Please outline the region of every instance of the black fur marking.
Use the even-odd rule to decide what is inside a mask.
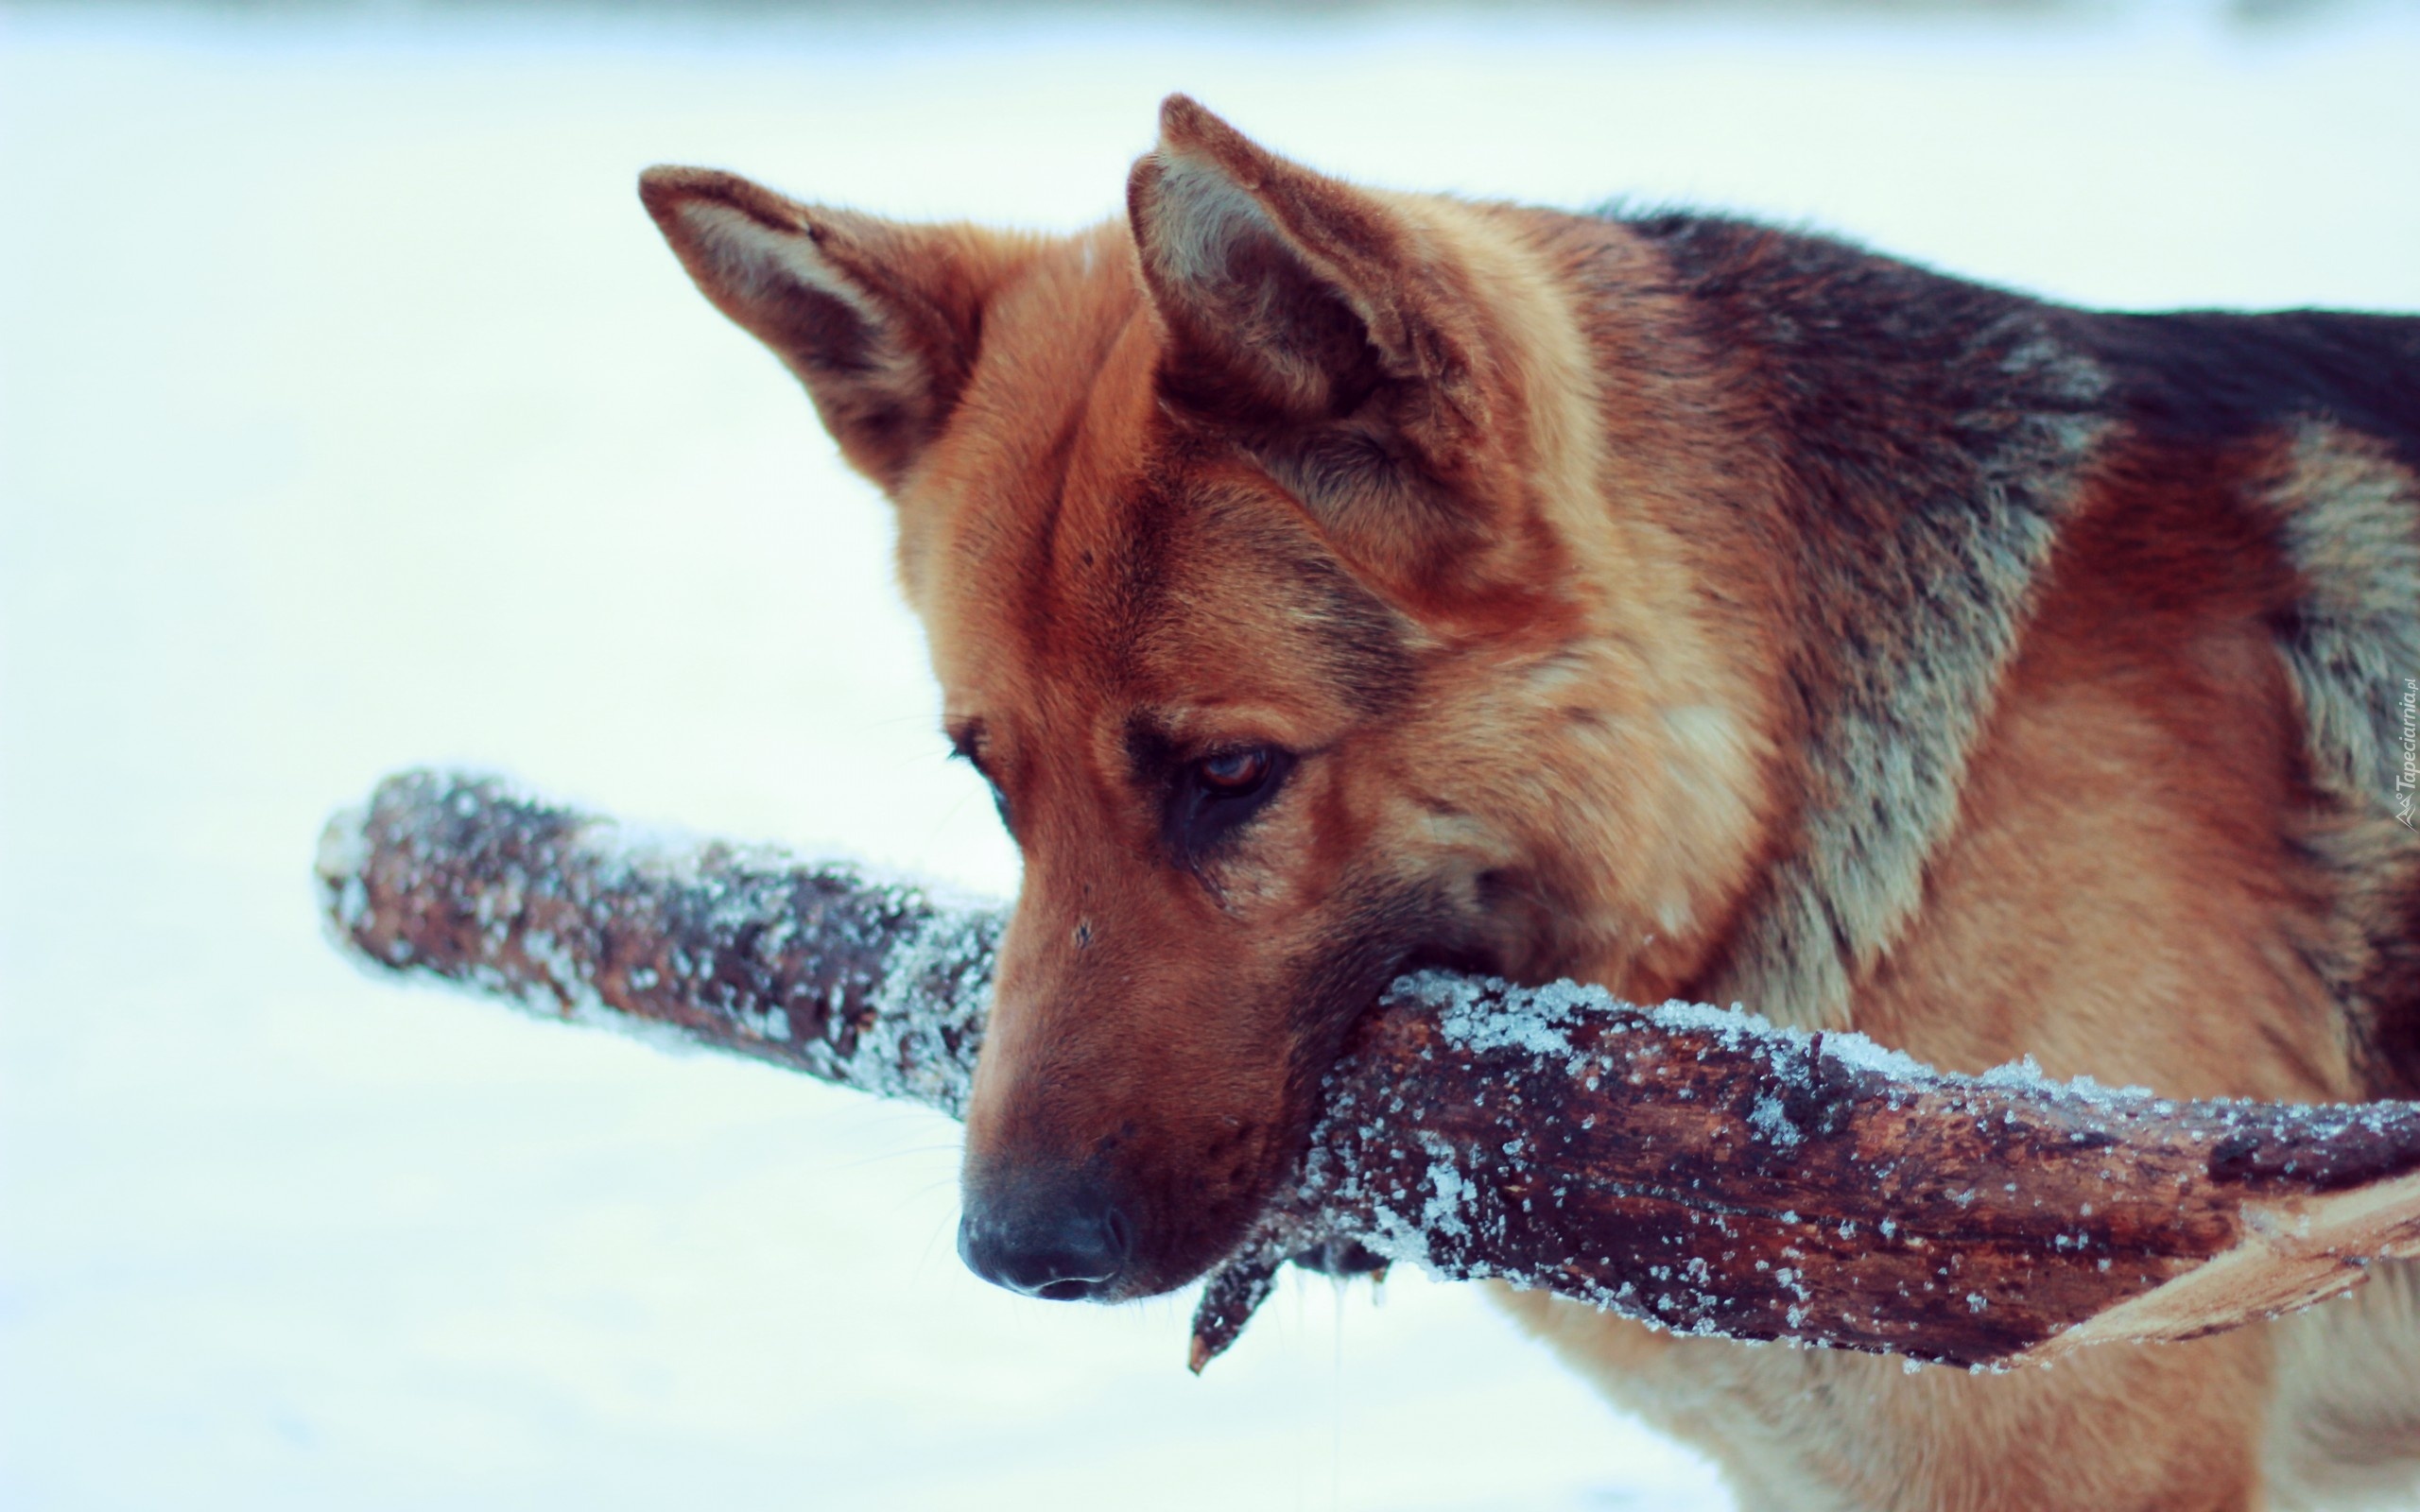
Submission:
[[[2406,467],[2420,472],[2420,318],[2303,310],[2262,314],[2191,311],[2151,315],[2060,311],[2061,336],[2092,354],[2116,378],[2115,410],[2151,438],[2225,446],[2302,419],[2323,419],[2385,442]]]

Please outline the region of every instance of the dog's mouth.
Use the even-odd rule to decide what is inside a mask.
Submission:
[[[1387,988],[1403,977],[1428,971],[1481,975],[1500,974],[1494,955],[1480,948],[1430,944],[1400,952],[1378,976],[1363,1005],[1347,1020],[1331,1053],[1310,1079],[1309,1111],[1296,1161],[1272,1182],[1258,1214],[1228,1255],[1208,1269],[1192,1325],[1189,1367],[1197,1373],[1233,1344],[1272,1288],[1277,1272],[1288,1264],[1340,1279],[1367,1275],[1382,1280],[1390,1262],[1354,1238],[1288,1228],[1281,1214],[1290,1194],[1287,1186],[1302,1179],[1299,1165],[1325,1111],[1324,1091],[1330,1070],[1349,1054],[1386,1011]]]
[[[1387,993],[1402,979],[1431,971],[1483,977],[1507,975],[1495,953],[1478,945],[1426,944],[1401,952],[1375,978],[1364,1000],[1347,1020],[1331,1054],[1317,1069],[1315,1086],[1323,1082],[1338,1061],[1352,1053],[1371,1024],[1386,1012]],[[1312,1124],[1322,1110],[1320,1093],[1313,1092]]]
[[[1303,1111],[1295,1118],[1300,1129],[1287,1162],[1265,1177],[1263,1192],[1243,1227],[1240,1241],[1224,1258],[1209,1266],[1206,1273],[1214,1279],[1250,1255],[1266,1263],[1272,1252],[1265,1220],[1272,1207],[1283,1207],[1292,1187],[1300,1182],[1313,1132],[1326,1112],[1325,1088],[1330,1071],[1352,1053],[1366,1032],[1386,1011],[1387,989],[1401,978],[1431,971],[1478,975],[1495,974],[1495,962],[1491,953],[1476,948],[1426,944],[1395,954],[1374,976],[1358,1007],[1346,1019],[1325,1058],[1302,1070]],[[1282,1262],[1338,1278],[1383,1273],[1388,1263],[1354,1239],[1310,1235],[1308,1244],[1282,1256]]]
[[[1406,952],[1388,974],[1379,993],[1364,1015],[1377,1011],[1383,998],[1384,988],[1402,977],[1430,971],[1482,976],[1503,975],[1502,965],[1493,951],[1478,945],[1461,947],[1426,946]]]

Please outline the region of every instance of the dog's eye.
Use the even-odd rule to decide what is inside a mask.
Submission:
[[[1206,757],[1194,764],[1197,781],[1204,787],[1226,799],[1241,797],[1260,787],[1267,780],[1270,767],[1270,751],[1256,747]]]
[[[1001,822],[1014,838],[1014,828],[1007,798],[999,783],[984,766],[969,740],[958,739],[952,742],[951,759],[967,762],[982,777],[990,792]]]
[[[1165,833],[1171,850],[1183,862],[1198,858],[1252,817],[1276,794],[1295,762],[1292,754],[1274,747],[1255,747],[1217,752],[1186,764],[1170,796]]]

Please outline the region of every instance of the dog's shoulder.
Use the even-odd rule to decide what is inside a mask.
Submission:
[[[1944,275],[1833,239],[1720,216],[1663,212],[1620,222],[1655,249],[1710,344],[1754,387],[1786,485],[1775,506],[1794,580],[1797,650],[1786,677],[1804,714],[1801,829],[1749,907],[1718,994],[1776,1005],[1810,1021],[1846,1022],[1851,986],[1886,954],[1925,903],[1926,876],[1959,825],[1972,763],[2030,643],[2055,632],[2046,614],[2126,615],[2152,602],[2194,606],[2165,624],[2220,644],[2246,629],[2273,644],[2291,705],[2283,716],[2302,811],[2276,818],[2315,876],[2319,896],[2297,946],[2342,1008],[2365,1081],[2379,1091],[2420,1085],[2420,853],[2411,823],[2411,679],[2420,678],[2420,318],[2319,311],[2138,314],[2078,310]]]

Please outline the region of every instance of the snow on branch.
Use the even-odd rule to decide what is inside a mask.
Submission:
[[[1567,983],[1533,989],[1427,972],[1398,981],[1348,1041],[1296,1180],[1206,1284],[1193,1330],[1194,1369],[1233,1342],[1288,1258],[1364,1249],[1449,1278],[1487,1278],[1552,1290],[1678,1332],[1890,1352],[1938,1364],[1996,1369],[2099,1341],[2190,1338],[2301,1307],[2359,1285],[2373,1260],[2420,1256],[2420,1104],[2320,1107],[2162,1100],[2141,1091],[2048,1081],[2028,1064],[1968,1077],[1937,1072],[1854,1035],[1788,1031],[1743,1013],[1676,1004],[1645,1009]],[[378,969],[435,979],[572,1021],[608,1023],[772,1061],[821,1079],[962,1116],[980,1040],[1001,914],[841,864],[803,861],[777,850],[634,836],[614,824],[475,776],[415,771],[382,782],[368,808],[332,820],[318,863],[324,907],[339,946]]]

